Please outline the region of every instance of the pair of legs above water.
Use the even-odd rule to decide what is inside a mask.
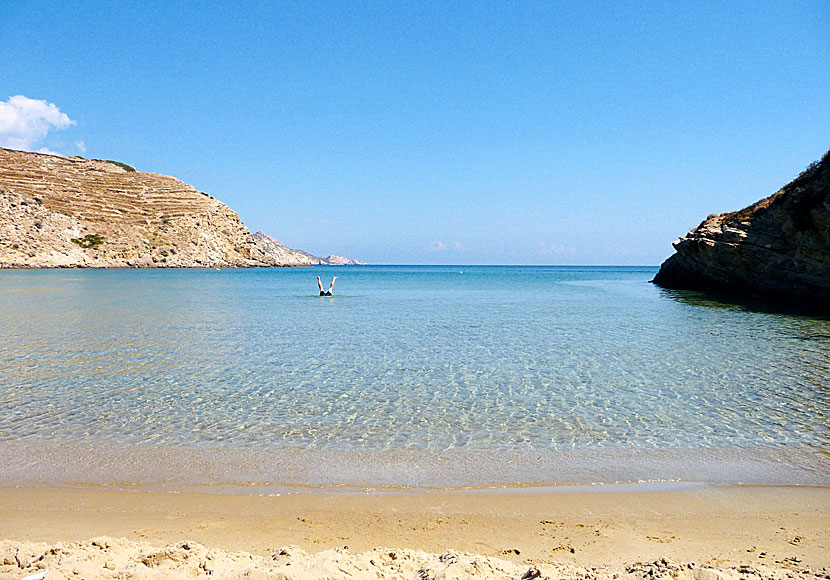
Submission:
[[[320,278],[318,275],[317,280],[320,296],[332,296],[333,288],[335,281],[338,278],[335,276],[333,277],[328,291],[324,291],[324,289]]]

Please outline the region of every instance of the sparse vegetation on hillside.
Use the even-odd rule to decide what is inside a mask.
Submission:
[[[113,160],[104,160],[104,161],[115,165],[119,167],[120,167],[128,172],[136,172],[136,169],[134,167],[122,162]]]
[[[71,238],[70,242],[74,243],[83,248],[93,248],[100,245],[104,243],[104,238],[97,234],[88,234],[81,238]]]

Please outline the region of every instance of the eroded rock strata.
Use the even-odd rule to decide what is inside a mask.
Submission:
[[[105,161],[63,157],[0,149],[0,267],[193,267],[274,265],[274,261],[258,248],[253,237],[235,212],[219,201],[172,177],[136,171],[126,165]]]
[[[653,282],[667,288],[724,292],[741,297],[756,297],[824,310],[830,309],[830,151],[820,161],[814,163],[794,180],[773,195],[738,211],[709,216],[696,228],[673,244],[676,252],[663,263]]]

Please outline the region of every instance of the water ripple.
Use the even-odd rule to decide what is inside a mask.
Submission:
[[[89,271],[82,280],[57,272],[0,272],[0,291],[49,286],[52,292],[3,292],[0,308],[0,440],[271,450],[299,448],[336,451],[503,452],[622,449],[829,449],[830,321],[805,317],[700,306],[672,298],[646,283],[653,269],[465,268],[463,277],[451,268],[375,268],[346,269],[338,281],[339,297],[314,298],[315,269],[221,271]]]

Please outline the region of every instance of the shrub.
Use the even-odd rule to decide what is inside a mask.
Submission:
[[[102,244],[103,244],[104,239],[102,236],[95,234],[88,234],[81,238],[71,238],[71,242],[76,244],[83,248],[93,248]]]

